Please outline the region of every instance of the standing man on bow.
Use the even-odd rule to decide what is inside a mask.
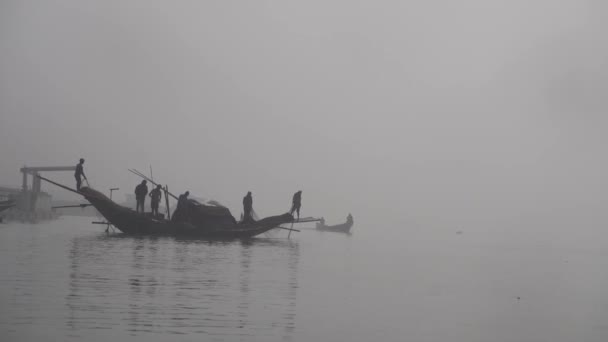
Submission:
[[[141,208],[141,212],[144,213],[145,211],[144,207],[146,195],[148,194],[147,182],[146,180],[142,180],[140,184],[136,186],[135,190],[135,194],[137,203],[136,206],[136,212],[139,212],[140,206]]]
[[[297,212],[297,217],[299,221],[301,202],[301,197],[302,191],[300,190],[293,195],[292,206],[291,211],[290,209],[290,213],[292,216],[294,212]]]
[[[87,179],[83,169],[83,165],[85,161],[82,157],[76,166],[75,174],[74,174],[76,181],[76,190],[80,190],[82,182],[82,178]]]

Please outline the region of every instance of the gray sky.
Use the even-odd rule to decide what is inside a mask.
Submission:
[[[103,190],[116,185],[130,193],[139,180],[125,170],[134,167],[145,171],[151,163],[156,176],[178,193],[185,190],[226,203],[238,217],[242,197],[248,190],[254,193],[254,207],[262,216],[287,211],[294,191],[303,189],[303,213],[340,221],[350,212],[369,223],[384,217],[387,221],[443,224],[535,221],[549,217],[566,224],[605,222],[607,158],[605,154],[608,100],[607,6],[599,0],[336,1],[31,1],[1,0],[0,11],[0,185],[19,186],[21,165],[74,165],[81,156],[87,159],[85,169],[93,186]],[[73,184],[72,174],[49,174],[52,178]]]

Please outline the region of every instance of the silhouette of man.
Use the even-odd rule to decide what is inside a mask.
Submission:
[[[253,219],[252,214],[251,216],[252,210],[252,196],[251,192],[248,192],[246,196],[243,198],[244,216],[243,220],[241,221],[245,222],[252,221]]]
[[[290,213],[292,216],[294,212],[297,212],[297,217],[299,221],[301,202],[301,197],[302,191],[300,190],[294,194],[292,202],[292,207],[290,211]]]
[[[158,184],[157,187],[152,190],[149,195],[151,198],[151,205],[152,213],[154,217],[158,216],[158,212],[159,204],[161,200],[162,196],[162,191],[161,193],[162,188],[160,184]]]
[[[83,165],[85,161],[82,157],[76,167],[75,174],[74,174],[76,181],[76,190],[80,190],[82,182],[81,176],[85,179],[87,179],[83,169]]]
[[[176,210],[183,209],[185,210],[187,207],[188,198],[189,194],[189,191],[186,191],[186,192],[178,197],[178,201]]]
[[[147,182],[146,180],[142,180],[140,184],[136,186],[135,190],[135,194],[137,203],[136,206],[136,210],[138,213],[141,207],[141,212],[144,213],[145,211],[144,207],[146,195],[148,194]]]
[[[188,201],[189,191],[184,192],[186,193],[180,195],[178,198],[177,205],[175,210],[171,219],[172,219],[173,222],[188,222],[189,218],[189,208]]]

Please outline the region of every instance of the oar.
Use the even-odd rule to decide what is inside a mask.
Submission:
[[[79,208],[84,208],[88,206],[92,206],[92,204],[80,204],[78,205],[73,205],[57,206],[51,207],[52,209],[69,208],[76,208],[81,207]]]
[[[289,230],[291,234],[291,231],[301,232],[299,231],[301,230],[290,228],[279,226],[278,226],[275,228]]]
[[[316,222],[320,222],[321,220],[322,219],[313,218],[309,218],[307,219],[300,219],[296,221],[292,222],[295,223],[305,223]]]

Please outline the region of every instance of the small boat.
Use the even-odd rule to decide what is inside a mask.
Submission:
[[[325,225],[325,222],[323,218],[316,224],[316,229],[318,230],[325,231],[340,232],[349,233],[351,228],[352,227],[354,223],[353,218],[351,214],[350,213],[347,217],[347,221],[344,223],[336,225],[330,225],[332,226]]]

